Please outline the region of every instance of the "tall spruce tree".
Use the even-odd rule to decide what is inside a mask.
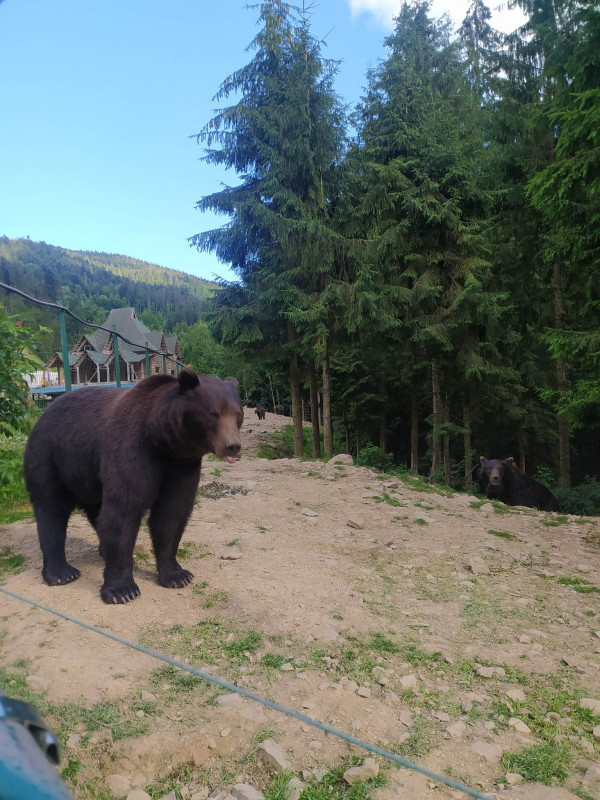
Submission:
[[[358,271],[357,284],[365,283],[364,270],[374,271],[379,285],[375,304],[385,303],[389,314],[389,294],[383,287],[395,287],[395,311],[405,342],[398,341],[397,370],[407,369],[414,380],[417,364],[429,364],[432,417],[432,474],[442,469],[442,443],[453,429],[449,418],[450,378],[456,365],[451,355],[457,346],[465,346],[469,339],[463,330],[472,324],[468,306],[485,314],[485,304],[494,300],[482,291],[481,274],[487,267],[482,225],[486,199],[480,183],[481,134],[472,120],[472,91],[462,69],[457,44],[450,40],[448,22],[430,19],[428,2],[402,6],[393,34],[385,40],[390,53],[383,63],[370,74],[368,92],[358,113],[362,185],[361,209],[368,236],[375,244],[374,259]],[[449,478],[449,439],[445,440],[445,475]],[[406,358],[412,352],[412,364]]]
[[[333,170],[341,144],[341,115],[332,87],[335,66],[321,59],[319,44],[311,37],[307,16],[280,0],[270,0],[259,5],[262,28],[250,46],[256,52],[250,63],[225,80],[215,98],[219,101],[237,95],[236,103],[221,110],[197,136],[209,146],[204,160],[236,170],[242,183],[203,198],[197,205],[201,210],[209,209],[232,217],[226,226],[191,237],[197,248],[215,252],[220,259],[231,264],[242,281],[234,306],[226,308],[227,295],[220,299],[221,314],[241,312],[243,332],[236,339],[242,346],[250,330],[254,345],[266,335],[266,329],[282,328],[284,346],[289,362],[296,454],[303,455],[299,356],[306,344],[301,339],[306,333],[318,338],[319,333],[307,311],[327,281],[322,279],[331,269],[336,238],[330,226],[328,206]],[[255,318],[247,315],[250,308],[260,308]],[[249,295],[240,301],[239,292]]]

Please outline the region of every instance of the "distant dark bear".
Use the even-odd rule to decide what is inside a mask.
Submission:
[[[199,376],[186,368],[179,376],[155,375],[144,379],[131,389],[88,387],[66,394],[52,403],[36,423],[27,442],[24,459],[25,479],[37,521],[39,539],[43,557],[43,579],[51,585],[68,583],[78,578],[81,572],[65,560],[66,525],[75,506],[83,509],[99,536],[101,554],[106,562],[101,597],[106,603],[125,603],[141,594],[133,578],[133,550],[143,514],[150,508],[149,525],[160,582],[164,587],[181,587],[190,583],[194,575],[180,566],[176,559],[178,546],[193,508],[203,456],[211,452],[231,464],[241,452],[240,428],[244,417],[235,379]]]
[[[264,420],[265,418],[265,413],[266,415],[265,409],[261,407],[256,407],[255,412],[259,420]]]
[[[276,415],[284,415],[285,409],[283,405],[279,404],[274,406],[274,410]]]
[[[517,468],[512,457],[504,460],[494,459],[489,460],[482,456],[480,460],[481,466],[479,480],[481,491],[490,499],[496,499],[513,506],[517,505],[535,508],[545,511],[559,511],[560,507],[556,498],[546,487],[528,476],[522,474]]]

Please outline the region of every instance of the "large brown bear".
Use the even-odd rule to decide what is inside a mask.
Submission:
[[[545,511],[559,511],[560,507],[557,499],[546,487],[528,476],[524,475],[518,470],[513,458],[504,459],[487,459],[481,455],[480,460],[481,468],[479,478],[481,492],[489,499],[497,499],[511,506],[517,505],[535,508]]]
[[[203,456],[212,453],[232,464],[241,451],[240,428],[244,417],[235,379],[198,376],[187,368],[177,377],[156,374],[143,380],[131,389],[88,387],[67,394],[52,403],[34,426],[26,447],[24,460],[25,478],[35,514],[43,560],[42,578],[51,585],[68,583],[78,578],[81,572],[67,562],[65,555],[66,527],[74,507],[82,508],[99,536],[101,554],[105,560],[104,583],[100,592],[106,603],[125,603],[141,594],[133,578],[133,549],[143,515],[150,508],[149,525],[161,585],[173,588],[189,585],[194,575],[180,566],[176,559],[177,549],[193,507]]]

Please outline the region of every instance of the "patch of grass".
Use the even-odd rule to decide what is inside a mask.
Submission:
[[[371,635],[370,645],[369,643],[370,648],[381,654],[388,653],[396,653],[400,652],[400,646],[380,633],[375,633]]]
[[[552,527],[563,525],[569,523],[569,518],[565,515],[557,515],[556,517],[548,518],[543,520],[543,525],[547,526]]]
[[[342,614],[338,612],[332,612],[331,617],[332,615],[332,618],[338,621],[342,621],[344,618]]]
[[[591,794],[581,787],[576,787],[578,788],[573,789],[573,793],[582,800],[597,800]]]
[[[489,501],[485,497],[484,499],[473,501],[470,502],[470,507],[476,510],[478,510]]]
[[[370,800],[374,789],[384,786],[386,781],[385,773],[381,772],[376,777],[365,782],[360,782],[350,785],[346,783],[343,776],[348,768],[362,764],[365,757],[356,757],[346,761],[338,767],[328,772],[319,783],[308,784],[301,795],[302,800]],[[287,800],[287,785],[292,775],[288,772],[276,777],[265,790],[265,800]]]
[[[192,587],[192,594],[197,595],[202,594],[203,590],[206,589],[209,585],[208,581],[205,580],[197,584],[193,584]]]
[[[29,520],[34,520],[33,512],[28,503],[22,503],[26,507],[18,508],[0,508],[0,525],[9,524],[26,519]]]
[[[207,557],[210,554],[205,545],[199,544],[195,542],[185,542],[177,549],[177,558],[184,560],[191,558],[199,559]]]
[[[558,584],[569,586],[579,593],[585,594],[596,593],[600,592],[600,589],[589,581],[576,577],[563,577],[558,580]]]
[[[211,475],[218,478],[219,476],[220,478],[223,472],[223,468],[215,468],[211,473]]]
[[[239,539],[235,538],[237,539],[232,540],[226,544],[227,547],[231,547],[235,546],[239,543]]]
[[[171,792],[176,792],[179,797],[179,791],[193,776],[194,768],[191,764],[186,764],[174,770],[167,776],[161,779],[152,786],[147,786],[145,790],[153,800],[159,800]]]
[[[252,630],[247,634],[239,637],[223,644],[223,650],[233,659],[239,659],[247,652],[254,653],[261,646],[263,639],[262,634],[256,630]]]
[[[197,493],[197,497],[209,499],[220,499],[229,496],[240,494],[244,495],[248,494],[248,489],[241,486],[231,486],[215,480],[199,487]]]
[[[565,742],[558,743],[547,743],[539,745],[533,745],[520,751],[505,753],[502,758],[502,764],[505,770],[522,775],[525,781],[537,781],[549,786],[562,783],[568,777],[571,760],[570,748]]]
[[[18,574],[24,570],[26,565],[26,560],[24,556],[14,552],[10,545],[0,549],[0,582],[2,582],[9,576]]]
[[[258,744],[259,744],[269,739],[276,740],[278,734],[274,729],[268,728],[263,728],[254,733],[253,740]]]
[[[436,745],[435,729],[431,723],[421,716],[417,716],[414,720],[415,724],[413,728],[409,729],[410,737],[405,741],[401,743],[390,743],[389,750],[395,754],[403,757],[412,759],[424,756]]]
[[[257,525],[257,531],[262,534],[266,533],[268,530],[265,526],[259,525]]]
[[[159,668],[152,673],[150,680],[153,685],[159,687],[165,683],[170,684],[173,690],[177,692],[182,691],[189,691],[205,681],[199,677],[181,670],[171,665],[166,665]]]
[[[207,596],[203,604],[203,608],[210,609],[218,603],[222,603],[227,602],[228,598],[228,594],[226,591],[218,590]]]
[[[499,515],[504,515],[508,514],[513,513],[510,508],[510,507],[499,501],[495,499],[489,501],[492,505],[494,512]]]
[[[421,508],[424,510],[433,510],[437,508],[439,506],[428,504],[422,501],[416,501],[413,506]]]
[[[510,540],[516,540],[518,537],[511,533],[506,531],[490,529],[487,532],[487,533],[494,536]]]
[[[415,518],[413,521],[414,524],[422,526],[427,526],[429,523],[425,520],[421,518]]]
[[[271,653],[267,653],[262,657],[261,662],[264,666],[275,669],[279,669],[283,664],[288,662],[289,659],[279,654]]]
[[[393,497],[386,492],[382,492],[380,496],[373,498],[376,503],[385,503],[391,506],[398,507],[406,507],[407,503],[402,502],[399,500]]]
[[[324,479],[324,476],[319,472],[315,470],[309,470],[307,474],[308,476],[320,479]]]

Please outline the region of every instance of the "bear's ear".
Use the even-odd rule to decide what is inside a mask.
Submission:
[[[480,463],[482,464],[487,460],[484,456],[480,456]]]
[[[513,457],[509,457],[504,460],[506,464],[513,466],[515,466],[514,459]]]
[[[197,374],[190,368],[185,367],[179,374],[178,379],[181,393],[195,389],[199,384],[199,379]]]
[[[226,377],[223,382],[227,382],[233,384],[234,389],[238,389],[239,384],[238,380],[234,377]]]

